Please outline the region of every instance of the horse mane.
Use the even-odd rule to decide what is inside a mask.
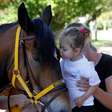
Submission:
[[[37,34],[40,44],[40,53],[44,61],[50,61],[54,58],[54,54],[56,46],[55,44],[54,35],[52,31],[48,25],[39,18],[40,19],[34,19],[33,22],[35,24],[38,26],[39,26],[39,28]]]
[[[4,32],[18,23],[19,22],[12,22],[14,23],[9,23],[0,25],[0,32]]]

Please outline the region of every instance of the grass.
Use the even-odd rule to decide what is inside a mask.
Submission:
[[[92,42],[95,47],[96,45],[96,49],[97,48],[104,46],[102,47],[108,47],[108,46],[112,47],[112,41],[104,40],[96,40],[98,41],[94,41]]]

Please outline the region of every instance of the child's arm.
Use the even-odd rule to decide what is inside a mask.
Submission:
[[[85,95],[81,95],[83,96],[77,98],[76,101],[76,105],[79,107],[81,107],[84,101],[95,92],[96,88],[98,85],[94,85],[96,86],[91,86],[88,90],[88,91],[83,94]]]

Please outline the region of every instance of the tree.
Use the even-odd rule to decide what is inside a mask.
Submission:
[[[27,6],[29,14],[30,14],[31,18],[35,18],[39,16],[40,15],[42,10],[50,3],[52,7],[53,15],[52,27],[54,30],[58,30],[64,27],[66,23],[67,24],[71,22],[71,20],[72,20],[79,16],[85,16],[87,14],[91,15],[96,14],[97,17],[102,11],[98,11],[100,12],[97,11],[99,7],[100,7],[101,10],[102,10],[106,7],[103,6],[106,6],[107,1],[105,0],[24,0],[26,6]],[[17,10],[18,4],[20,4],[20,1],[24,1],[22,0],[8,0],[11,2],[5,5],[8,6],[5,8],[9,8],[13,7],[13,10]],[[2,10],[3,8],[2,4],[1,2],[0,7],[2,6]],[[17,11],[14,11],[15,15],[16,15]],[[12,17],[11,20],[13,20]],[[98,12],[98,14],[96,13],[97,12]],[[6,17],[7,19],[7,14]]]

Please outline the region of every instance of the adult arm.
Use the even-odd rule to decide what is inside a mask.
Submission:
[[[112,75],[107,78],[105,80],[106,87],[107,91],[105,91],[98,87],[97,88],[94,94],[94,95],[100,103],[104,105],[106,107],[112,110]]]
[[[112,75],[108,77],[105,79],[106,89],[106,91],[103,90],[99,87],[97,87],[95,92],[94,95],[101,104],[102,104],[109,109],[111,109],[112,111]],[[87,78],[82,77],[81,80],[77,81],[77,85],[80,89],[82,91],[87,91],[88,90],[90,86]]]
[[[97,85],[95,86],[88,87],[90,88],[81,96],[76,99],[76,105],[79,107],[81,107],[84,101],[87,100],[88,96],[89,97],[95,92]]]

